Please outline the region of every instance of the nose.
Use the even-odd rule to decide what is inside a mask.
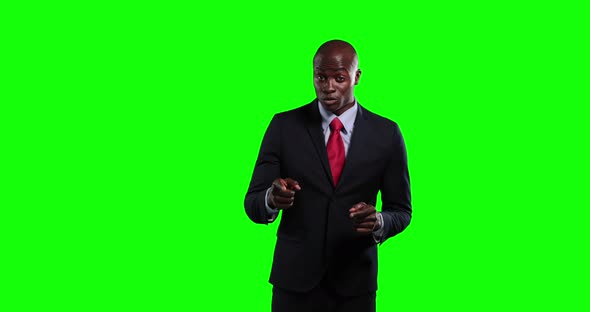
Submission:
[[[332,93],[336,91],[334,87],[334,83],[333,79],[326,79],[323,84],[322,87],[322,91],[325,93]]]

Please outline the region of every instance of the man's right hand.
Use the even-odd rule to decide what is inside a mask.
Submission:
[[[279,178],[273,181],[269,195],[268,202],[270,207],[277,209],[284,209],[288,208],[292,206],[294,201],[295,192],[301,190],[301,188],[298,182],[290,178],[283,179]]]

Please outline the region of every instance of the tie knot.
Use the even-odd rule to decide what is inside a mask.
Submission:
[[[339,119],[338,118],[334,118],[330,124],[330,129],[333,131],[338,131],[338,132],[342,130],[343,126],[343,125]]]

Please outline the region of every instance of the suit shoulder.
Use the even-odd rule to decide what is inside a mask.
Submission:
[[[366,119],[372,124],[380,128],[391,129],[399,129],[399,128],[398,124],[394,121],[386,117],[377,114],[370,111],[363,107],[363,115],[364,113]]]
[[[279,120],[282,122],[298,120],[300,120],[304,119],[309,116],[309,113],[312,108],[312,106],[313,102],[293,109],[277,113],[274,115],[273,119]]]
[[[404,144],[404,140],[400,129],[397,123],[390,119],[371,112],[363,108],[363,116],[368,126],[376,137],[378,137],[381,142],[393,142],[393,146],[396,148],[402,147],[400,148],[405,149]]]
[[[278,116],[290,116],[303,114],[311,108],[309,107],[313,104],[311,103],[309,103],[296,108],[281,112],[275,114]]]

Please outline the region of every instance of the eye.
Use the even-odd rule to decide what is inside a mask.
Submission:
[[[342,76],[338,76],[337,78],[336,76],[336,81],[339,82],[343,82],[347,79],[346,78]]]
[[[323,75],[319,74],[318,76],[317,74],[317,78],[319,81],[323,81],[326,80],[326,77]]]

